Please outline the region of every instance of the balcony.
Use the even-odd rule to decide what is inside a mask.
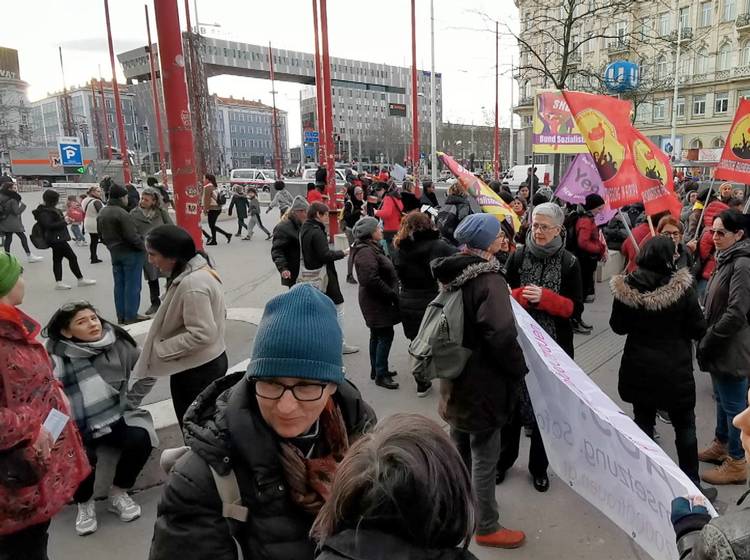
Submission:
[[[577,65],[581,63],[581,56],[580,52],[576,51],[571,53],[570,53],[568,57],[568,65]]]
[[[681,33],[681,43],[687,41],[692,40],[693,36],[693,31],[692,27],[687,26],[683,26]],[[668,40],[673,43],[676,43],[678,39],[678,35],[677,31],[673,31],[668,35]]]
[[[741,32],[750,32],[750,13],[743,13],[738,15],[735,21],[736,29]]]
[[[630,49],[630,45],[629,40],[625,39],[617,39],[609,42],[607,47],[608,53],[611,55],[623,53],[627,53]]]
[[[750,65],[746,65],[738,67],[737,67],[733,69],[733,76],[736,77],[745,77],[750,76]]]
[[[528,97],[521,97],[518,102],[517,107],[532,106],[534,102],[534,98],[530,96],[526,96]]]

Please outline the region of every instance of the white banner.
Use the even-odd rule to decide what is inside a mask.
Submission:
[[[531,317],[521,306],[511,299],[518,327],[518,337],[530,371],[526,381],[550,463],[556,474],[575,491],[627,533],[654,559],[679,559],[674,531],[670,520],[671,502],[674,497],[700,494],[698,489],[663,450],[640,430],[632,420],[606,395]],[[714,509],[709,505],[710,514],[717,515]]]

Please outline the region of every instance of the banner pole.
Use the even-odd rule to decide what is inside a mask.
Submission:
[[[698,224],[696,225],[696,229],[692,239],[698,239],[703,221],[704,216],[706,208],[709,203],[713,189],[715,181],[715,177],[712,177],[705,203],[703,205]]]
[[[655,229],[653,224],[652,217],[649,215],[647,215],[647,219],[650,230],[652,237],[656,235]]]
[[[632,242],[635,248],[636,254],[640,253],[639,252],[639,246],[634,236],[627,219],[623,213],[621,209],[618,209],[618,216],[624,225],[627,232],[628,236]]]

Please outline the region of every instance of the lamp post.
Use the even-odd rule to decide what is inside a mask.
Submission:
[[[431,39],[431,77],[430,81],[431,97],[431,177],[433,184],[437,184],[437,137],[436,122],[437,118],[436,107],[436,88],[435,65],[435,45],[434,22],[434,0],[430,0]]]

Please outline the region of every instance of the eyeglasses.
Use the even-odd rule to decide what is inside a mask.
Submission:
[[[681,235],[679,231],[662,231],[661,234],[662,235],[666,237],[670,237],[674,239],[678,239]]]
[[[83,308],[92,307],[91,303],[86,300],[74,300],[66,303],[61,306],[59,310],[63,312],[69,312],[74,310],[78,308]]]
[[[712,235],[717,237],[719,238],[723,238],[729,234],[729,232],[725,230],[723,230],[711,229],[710,231]]]
[[[551,226],[541,223],[532,223],[531,227],[533,231],[534,230],[538,230],[542,232],[543,233],[545,233],[554,229],[559,226]]]
[[[326,385],[306,383],[300,383],[292,385],[287,385],[271,381],[257,381],[255,384],[255,394],[262,398],[270,400],[280,400],[286,391],[290,391],[296,400],[303,402],[309,402],[316,401],[322,398]]]

